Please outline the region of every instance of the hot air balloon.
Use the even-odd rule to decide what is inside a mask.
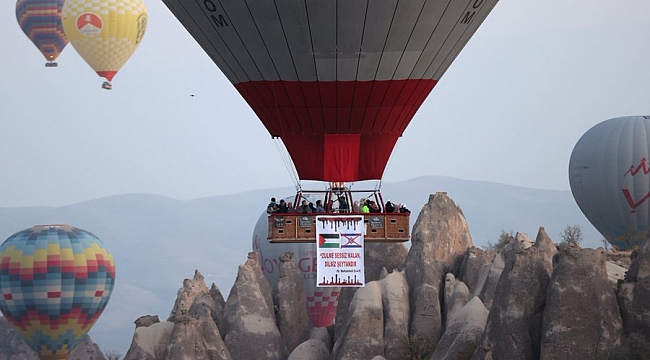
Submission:
[[[61,16],[64,0],[18,0],[16,4],[16,18],[22,30],[34,44],[48,61],[45,65],[47,67],[55,67],[58,65],[55,61],[68,43],[62,24]]]
[[[650,116],[626,116],[607,120],[596,125],[587,131],[576,144],[570,157],[569,168],[570,187],[576,202],[586,217],[605,238],[608,242],[620,250],[624,250],[643,245],[650,234],[650,167],[647,163],[650,153]]]
[[[113,258],[100,239],[91,233],[68,225],[38,225],[10,236],[0,247],[0,310],[42,360],[53,360],[68,359],[71,352],[100,316],[107,304],[115,282],[115,267]]]
[[[162,0],[232,83],[256,113],[272,137],[280,138],[290,154],[300,179],[333,182],[347,182],[381,179],[386,165],[395,144],[426,97],[495,5],[497,0],[297,0],[274,1],[260,0],[236,1],[213,0]]]
[[[66,0],[62,14],[63,26],[68,37],[74,48],[98,75],[106,79],[102,86],[105,89],[110,90],[112,86],[110,82],[117,73],[131,56],[140,43],[146,30],[148,18],[145,5],[142,0]]]
[[[296,266],[303,277],[303,282],[310,319],[313,325],[317,327],[323,327],[331,325],[334,321],[336,314],[340,287],[316,287],[316,275],[317,255],[315,242],[309,243],[294,243],[272,244],[267,241],[268,232],[267,213],[263,212],[255,226],[252,243],[253,250],[258,254],[263,273],[273,288],[277,284],[280,273],[280,262],[279,257],[286,252],[293,252]]]

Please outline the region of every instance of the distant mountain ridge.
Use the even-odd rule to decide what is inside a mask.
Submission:
[[[226,297],[235,279],[238,265],[246,261],[246,255],[251,249],[251,238],[255,224],[264,211],[270,197],[292,196],[296,191],[291,186],[188,200],[177,200],[163,196],[147,194],[129,194],[106,197],[60,207],[36,207],[0,208],[0,239],[4,240],[14,233],[37,224],[65,223],[90,231],[103,240],[116,259],[117,277],[115,290],[106,310],[90,334],[103,350],[118,350],[124,353],[130,344],[134,320],[143,314],[154,314],[165,320],[170,310],[169,298],[174,298],[180,283],[197,269],[203,273],[208,283],[215,282]],[[412,224],[431,194],[443,190],[461,208],[468,222],[473,241],[476,246],[485,246],[488,240],[496,241],[502,230],[524,232],[534,236],[540,226],[544,226],[551,239],[559,243],[559,234],[565,226],[575,224],[581,226],[584,234],[584,247],[597,247],[602,245],[602,238],[581,213],[569,191],[540,190],[480,181],[464,180],[440,176],[424,176],[401,182],[382,184],[383,198],[406,204],[412,211]]]

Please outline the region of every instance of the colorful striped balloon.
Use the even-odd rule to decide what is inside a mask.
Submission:
[[[16,4],[16,18],[22,30],[41,52],[48,62],[45,66],[56,66],[55,61],[68,43],[62,24],[61,16],[64,0],[18,0]]]
[[[42,360],[68,359],[71,352],[100,316],[108,303],[115,281],[115,267],[113,258],[100,239],[90,232],[67,225],[38,225],[10,236],[0,247],[0,310]]]

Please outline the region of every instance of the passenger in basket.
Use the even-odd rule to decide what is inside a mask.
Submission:
[[[381,212],[381,210],[379,206],[377,205],[375,201],[370,201],[369,210],[369,212],[373,213],[377,213]]]
[[[298,209],[298,212],[301,213],[311,213],[312,211],[308,204],[306,200],[303,199],[301,205]]]
[[[267,213],[269,214],[274,213],[278,211],[278,206],[274,197],[272,197],[270,202],[267,206]]]
[[[390,199],[386,202],[385,207],[385,212],[390,213],[395,212],[395,206],[391,203]]]
[[[370,212],[369,201],[366,199],[362,199],[361,202],[362,206],[361,207],[361,212],[364,213],[368,213]]]
[[[400,213],[411,213],[411,212],[406,206],[406,204],[401,204],[399,210]]]
[[[325,213],[326,211],[324,207],[322,206],[322,202],[321,200],[317,200],[316,202],[316,206],[315,211],[317,213]]]
[[[286,213],[288,212],[288,208],[287,204],[284,199],[281,199],[279,204],[278,207],[278,213]]]

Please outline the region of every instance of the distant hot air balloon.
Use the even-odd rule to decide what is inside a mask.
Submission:
[[[115,267],[113,258],[100,239],[91,233],[68,225],[39,225],[19,232],[8,238],[0,247],[0,310],[42,360],[68,359],[70,353],[93,325],[106,307],[115,282]]]
[[[395,144],[426,97],[495,5],[497,0],[295,0],[274,1],[260,0],[237,1],[215,0],[162,0],[202,47],[250,105],[271,135],[282,140],[292,159],[300,179],[334,182],[380,180]]]
[[[309,314],[312,324],[317,327],[324,327],[332,324],[336,316],[340,288],[336,287],[321,288],[316,286],[316,272],[317,258],[315,242],[311,243],[294,243],[272,244],[267,241],[268,231],[268,215],[265,211],[260,217],[255,227],[253,238],[253,251],[257,252],[263,272],[272,287],[277,284],[280,273],[280,262],[279,257],[286,252],[293,252],[296,266],[302,276]]]
[[[110,82],[117,73],[131,56],[140,43],[146,30],[148,18],[144,1],[138,0],[66,0],[63,10],[63,26],[68,37],[74,48],[99,76],[107,79],[102,87],[106,89],[112,89]]]
[[[64,0],[18,0],[16,4],[16,17],[19,24],[23,31],[39,50],[47,60],[46,67],[56,67],[57,63],[55,61],[68,43],[62,24],[61,16]]]
[[[622,250],[642,245],[650,235],[650,168],[648,161],[650,154],[650,116],[629,116],[611,119],[600,123],[591,128],[579,139],[572,152],[569,164],[569,177],[572,193],[578,205],[589,221],[596,227],[609,243]]]

